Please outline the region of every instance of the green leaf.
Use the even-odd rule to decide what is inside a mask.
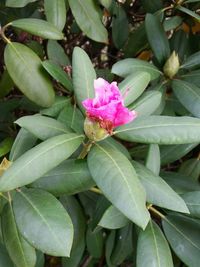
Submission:
[[[36,146],[25,153],[13,163],[9,169],[8,168],[1,177],[0,182],[0,191],[3,192],[8,191],[13,189],[30,183],[41,177],[46,173],[58,165],[63,161],[69,157],[79,146],[83,140],[83,136],[74,134],[65,134],[56,136],[49,139]]]
[[[183,18],[179,16],[173,16],[166,20],[164,20],[163,25],[165,32],[170,31],[175,29],[179,26],[180,26],[183,20]]]
[[[34,35],[39,36],[45,39],[47,39],[60,40],[64,38],[63,34],[52,24],[46,21],[38,19],[32,18],[25,18],[23,19],[19,19],[11,22],[11,25],[22,30],[30,33]]]
[[[89,154],[88,160],[89,168],[93,178],[99,187],[105,195],[113,204],[117,208],[126,216],[131,220],[138,225],[144,229],[147,224],[149,219],[149,215],[146,209],[145,204],[145,194],[143,189],[137,177],[136,173],[134,169],[127,158],[121,153],[115,149],[107,145],[103,145],[95,144]]]
[[[192,149],[198,145],[198,143],[193,143],[195,144],[190,144],[176,145],[164,146],[160,146],[161,162],[162,165],[168,164],[180,159],[181,158],[191,151]]]
[[[143,93],[150,81],[150,77],[149,73],[145,72],[137,72],[139,73],[131,74],[124,79],[119,85],[119,89],[121,90],[122,96],[123,94],[125,98],[124,101],[125,106],[127,106],[134,102],[139,96]]]
[[[122,7],[123,6],[117,5],[116,5],[113,13],[112,24],[112,36],[114,44],[118,50],[119,49],[122,48],[126,41],[128,37],[129,31],[129,24],[128,19],[126,13]]]
[[[171,254],[169,246],[162,232],[156,223],[155,223],[151,220],[145,230],[140,232],[138,239],[137,250],[137,266],[140,267],[174,267]]]
[[[173,80],[172,85],[173,90],[176,96],[183,105],[195,116],[200,118],[200,88],[191,83],[185,81],[177,80]]]
[[[182,197],[184,200],[186,204],[189,209],[191,215],[196,217],[200,219],[200,191],[195,191],[197,192],[189,192],[182,195]]]
[[[193,54],[187,58],[183,64],[182,64],[180,68],[186,69],[190,69],[199,67],[200,65],[200,52],[197,52]]]
[[[176,8],[182,12],[194,18],[199,22],[200,20],[200,16],[196,13],[193,11],[182,6],[178,5]]]
[[[116,136],[124,140],[132,142],[150,143],[163,144],[182,144],[200,142],[200,120],[195,118],[187,117],[181,117],[159,116],[145,116],[143,117],[139,117],[130,123],[125,125],[118,128],[117,127]]]
[[[15,123],[24,128],[30,132],[38,138],[42,140],[45,140],[54,136],[55,136],[68,133],[72,133],[72,130],[60,122],[52,118],[43,116],[42,116],[38,114],[37,115],[33,115],[27,116],[22,117],[16,121],[15,122]]]
[[[16,8],[23,7],[30,3],[32,3],[37,1],[39,0],[6,0],[6,6],[9,7]]]
[[[84,118],[82,114],[78,108],[77,108],[75,104],[68,103],[60,113],[58,117],[58,121],[59,121],[71,128],[76,132],[79,133],[83,133],[84,129]]]
[[[90,38],[95,41],[99,42],[108,43],[108,34],[106,29],[103,25],[101,21],[97,7],[94,1],[90,0],[80,1],[82,0],[73,1],[75,0],[68,0],[69,2],[70,7],[74,17],[81,30]]]
[[[114,231],[110,231],[110,235],[109,233],[107,240],[106,241],[105,254],[106,258],[106,262],[108,266],[109,267],[116,267],[112,264],[111,259],[111,255],[115,244],[116,232],[117,231],[112,230]]]
[[[40,114],[45,115],[52,117],[57,117],[63,108],[65,108],[70,103],[71,99],[63,96],[55,96],[55,101],[51,107],[44,109],[40,110]]]
[[[75,197],[71,196],[63,196],[59,199],[67,211],[72,220],[73,225],[74,229],[74,235],[72,249],[70,254],[70,258],[63,258],[62,262],[62,266],[65,267],[78,267],[84,252],[85,246],[85,236],[86,220],[81,207]]]
[[[132,224],[128,224],[128,225],[122,228],[117,231],[115,241],[115,245],[112,252],[111,257],[111,261],[114,266],[120,266],[125,260],[128,256],[133,256],[131,255],[133,252],[133,226]]]
[[[156,175],[140,163],[133,161],[132,163],[140,180],[146,191],[147,197],[147,201],[161,207],[171,210],[187,213],[189,213],[188,209],[183,199],[160,177]]]
[[[70,91],[73,91],[73,88],[71,80],[68,76],[66,72],[58,65],[55,63],[48,60],[45,61],[41,63],[45,69],[55,80],[61,84],[67,89]]]
[[[69,195],[79,193],[79,192],[88,190],[93,186],[95,185],[87,166],[87,162],[83,160],[78,160],[70,159],[66,161],[65,161],[61,164],[55,168],[48,172],[42,177],[31,184],[31,187],[40,188],[45,190],[57,196],[59,196],[65,194]]]
[[[146,167],[156,175],[159,175],[160,169],[160,150],[158,145],[156,144],[150,144],[149,147],[147,156],[145,164]]]
[[[176,214],[171,214],[164,218],[162,222],[165,234],[172,248],[177,255],[186,265],[194,267],[198,267],[199,266],[200,244],[199,234],[200,230],[200,226],[199,221],[180,215]]]
[[[199,180],[200,174],[200,159],[198,158],[190,158],[192,159],[184,160],[179,169],[179,173],[181,173],[187,175],[191,179],[197,181]]]
[[[112,66],[112,73],[122,77],[125,77],[133,73],[138,72],[146,72],[150,74],[151,78],[151,80],[153,80],[157,78],[162,74],[154,65],[142,60],[138,59],[135,59],[130,58],[126,59],[119,61]]]
[[[153,50],[154,55],[161,66],[163,65],[170,55],[170,49],[168,40],[163,27],[159,20],[156,16],[151,14],[147,14],[145,20],[145,24],[147,36],[148,40],[152,50]]]
[[[47,49],[48,59],[61,66],[64,66],[71,65],[70,61],[62,46],[56,41],[54,40],[48,40],[47,47]]]
[[[11,149],[13,142],[13,138],[9,137],[5,138],[0,144],[0,157],[1,157],[7,154]]]
[[[10,152],[9,159],[10,161],[14,161],[28,150],[34,146],[37,140],[37,138],[29,132],[23,128],[18,132],[17,137],[16,137]]]
[[[152,1],[146,0],[142,0],[141,3],[142,1],[142,6],[143,6],[146,12],[154,13],[155,12],[159,10],[160,9],[162,9],[163,5],[162,0],[150,0]]]
[[[66,21],[66,11],[65,0],[45,0],[44,3],[44,9],[47,19],[47,21],[54,25],[57,28],[61,31],[62,31],[65,25]]]
[[[34,248],[27,243],[23,238],[18,231],[15,220],[15,217],[11,203],[10,203],[5,206],[2,217],[2,229],[4,241],[6,247],[10,257],[17,267],[34,267],[36,262],[36,256]]]
[[[121,228],[127,225],[129,221],[127,217],[122,214],[116,207],[111,205],[109,208],[107,208],[98,224],[100,226],[104,228],[111,229],[116,229]]]
[[[45,253],[55,256],[60,256],[69,257],[72,245],[73,237],[73,226],[70,218],[68,214],[60,202],[53,196],[49,193],[42,190],[36,189],[25,189],[17,193],[16,194],[13,201],[15,215],[18,228],[21,233],[26,240],[35,247]]]
[[[102,256],[103,250],[103,242],[104,244],[103,236],[103,232],[101,230],[97,232],[92,232],[92,230],[89,226],[86,233],[86,243],[87,249],[92,257],[96,258],[100,258]]]
[[[53,88],[45,73],[45,72],[42,68],[41,61],[39,57],[30,49],[22,44],[18,43],[11,43],[7,45],[4,54],[4,58],[6,66],[8,70],[9,74],[19,89],[31,100],[41,106],[46,107],[50,106],[54,100],[54,93]]]
[[[14,84],[7,70],[5,70],[2,75],[1,77],[0,84],[0,98],[2,98],[6,96],[12,89],[14,86]]]
[[[197,86],[199,86],[200,82],[200,70],[195,70],[197,71],[192,71],[183,75],[181,75],[181,79],[182,79],[188,82],[195,84]]]
[[[0,245],[0,266],[2,267],[6,267],[4,266],[9,267],[14,267],[14,265],[9,256],[7,251],[3,245],[1,243]]]
[[[93,98],[94,96],[94,81],[96,78],[96,74],[93,66],[88,56],[84,50],[78,47],[75,47],[73,53],[72,65],[73,73],[73,81],[74,91],[76,96],[77,102],[81,110],[84,111],[84,109],[82,105],[82,101],[88,98]]]
[[[137,112],[138,116],[145,116],[150,115],[157,110],[157,109],[160,105],[162,100],[162,96],[161,92],[155,91],[146,91],[148,92],[144,92],[141,97],[140,97],[132,104],[129,107],[130,110],[134,110]]]

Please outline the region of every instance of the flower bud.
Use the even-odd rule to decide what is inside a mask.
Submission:
[[[109,135],[106,129],[100,127],[100,126],[99,122],[93,121],[86,117],[85,121],[84,122],[84,130],[87,137],[92,141],[100,141],[104,139]]]
[[[173,51],[173,52],[166,62],[163,68],[164,74],[171,79],[175,76],[178,71],[180,66],[179,59],[179,58],[175,51]]]

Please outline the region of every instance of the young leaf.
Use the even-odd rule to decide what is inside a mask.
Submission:
[[[116,63],[112,66],[112,73],[122,77],[125,77],[133,73],[138,72],[146,72],[150,74],[151,78],[151,80],[153,80],[159,77],[162,73],[152,64],[151,64],[148,62],[139,59],[135,59],[129,58],[128,59],[124,59]]]
[[[93,66],[88,56],[84,50],[78,47],[75,47],[73,53],[72,63],[73,75],[73,82],[74,90],[78,104],[81,110],[84,111],[84,109],[81,102],[87,98],[93,98],[94,96],[94,81],[96,78],[96,74]]]
[[[176,96],[183,105],[195,116],[199,118],[200,118],[200,88],[191,83],[185,81],[177,80],[173,80],[172,85],[173,90]]]
[[[5,206],[3,213],[2,220],[2,229],[4,241],[6,247],[10,257],[17,267],[34,267],[36,262],[36,257],[35,250],[30,244],[25,241],[18,231],[15,220],[15,217],[11,203],[10,203]]]
[[[168,40],[163,28],[163,27],[159,20],[156,16],[151,14],[147,14],[145,20],[146,33],[147,33],[148,40],[152,49],[157,60],[161,66],[163,65],[170,55],[170,49]]]
[[[138,239],[137,250],[137,267],[171,267],[175,266],[173,264],[172,257],[169,246],[162,232],[155,222],[154,223],[151,219],[145,230],[144,231],[140,231]]]
[[[14,27],[21,29],[34,35],[39,36],[46,39],[60,40],[64,38],[63,34],[52,24],[46,21],[38,19],[30,18],[26,18],[22,19],[19,19],[11,22],[11,25]]]
[[[194,267],[198,267],[199,266],[200,244],[199,234],[200,230],[200,224],[198,220],[195,220],[182,215],[176,214],[172,214],[170,215],[169,215],[163,219],[162,223],[164,230],[166,236],[171,246],[174,251],[178,256],[186,265]]]
[[[35,247],[45,253],[55,256],[60,256],[69,257],[73,239],[73,226],[70,218],[68,214],[64,208],[58,200],[54,196],[47,192],[42,190],[36,189],[24,189],[23,191],[17,192],[13,200],[14,210],[15,215],[18,228],[21,233],[26,240]]]
[[[134,102],[139,96],[143,93],[147,86],[150,81],[150,74],[146,72],[137,72],[139,73],[132,74],[128,76],[119,84],[119,89],[121,90],[122,96],[123,94],[125,98],[124,101],[125,106],[127,106]]]
[[[81,143],[83,139],[83,135],[69,134],[65,134],[56,136],[49,139],[31,149],[25,153],[12,164],[1,177],[0,182],[0,191],[3,192],[8,191],[13,189],[30,183],[43,176],[47,172],[54,168],[67,158],[78,148]]]
[[[51,83],[48,79],[44,70],[42,70],[41,60],[32,50],[22,44],[18,43],[11,43],[6,46],[4,54],[4,58],[6,66],[11,77],[19,89],[32,101],[43,107],[47,107],[53,104],[54,100],[54,92]]]
[[[135,171],[128,159],[121,153],[115,149],[105,144],[103,145],[95,144],[89,154],[88,160],[89,168],[93,178],[99,187],[103,192],[108,199],[126,216],[135,223],[144,229],[148,222],[149,216],[145,206],[145,193],[138,179]]]
[[[119,127],[116,132],[116,136],[124,140],[132,142],[150,143],[161,144],[183,144],[199,142],[200,140],[200,119],[193,118],[189,117],[182,117],[160,116],[145,116],[143,117],[138,117],[132,122],[123,126]]]
[[[83,1],[79,0],[75,1],[73,0],[69,0],[69,5],[77,23],[83,32],[90,38],[95,41],[100,42],[107,43],[108,41],[108,34],[106,29],[103,25],[100,18],[98,10],[95,3],[91,0],[85,0]]]
[[[45,0],[44,3],[44,8],[47,19],[47,21],[53,24],[57,28],[61,31],[62,31],[65,25],[66,21],[66,11],[65,0]]]
[[[71,129],[60,122],[52,118],[51,118],[37,114],[38,115],[31,115],[22,117],[16,121],[15,122],[15,123],[24,128],[30,132],[38,138],[42,140],[45,140],[55,136],[68,133],[73,133],[72,129]]]

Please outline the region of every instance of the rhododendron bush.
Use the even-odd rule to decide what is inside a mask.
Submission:
[[[2,0],[0,4],[0,112],[0,267],[93,267],[113,267],[117,266],[134,267],[199,267],[200,245],[200,153],[199,149],[200,137],[200,22],[200,1],[192,0],[139,0]]]

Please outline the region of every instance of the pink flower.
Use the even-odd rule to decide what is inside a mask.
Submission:
[[[129,109],[125,107],[123,102],[123,98],[118,87],[116,82],[112,82],[110,85],[105,79],[99,78],[94,81],[95,94],[95,98],[91,99],[87,99],[82,102],[83,105],[86,110],[86,114],[89,119],[99,122],[101,127],[105,129],[110,133],[112,133],[113,128],[130,122],[135,119],[137,115],[135,111],[129,111]]]

